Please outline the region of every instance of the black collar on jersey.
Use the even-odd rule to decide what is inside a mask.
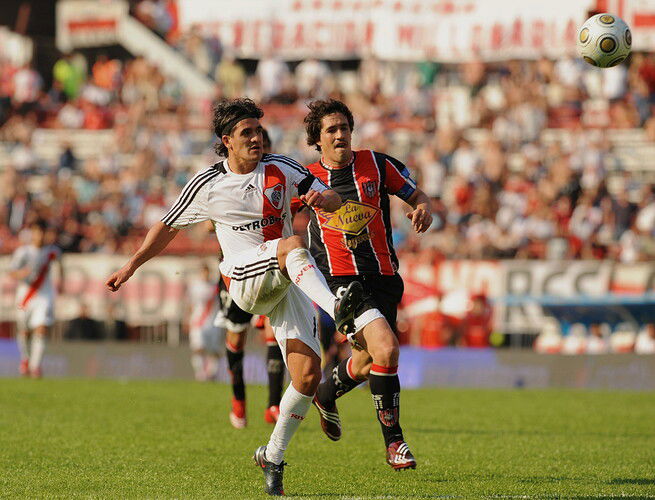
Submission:
[[[250,118],[259,119],[259,117],[253,114],[243,113],[245,114],[240,115],[233,119],[223,126],[220,137],[225,135],[229,135],[236,124],[242,120]]]
[[[351,161],[346,165],[342,167],[331,167],[324,163],[322,159],[322,158],[319,160],[320,166],[327,170],[339,170],[352,167],[354,165],[355,161],[356,154],[353,150]]]

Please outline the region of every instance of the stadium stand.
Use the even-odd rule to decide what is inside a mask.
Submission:
[[[412,233],[399,203],[394,208],[395,239],[400,254],[435,262],[445,259],[474,259],[607,260],[626,263],[643,262],[655,256],[655,115],[655,55],[635,52],[628,63],[602,72],[572,58],[451,64],[383,62],[367,56],[356,62],[337,63],[307,59],[296,65],[265,54],[258,62],[236,59],[229,46],[216,39],[178,30],[174,2],[132,2],[131,12],[164,43],[173,51],[214,83],[212,99],[185,91],[185,85],[151,62],[151,55],[114,58],[97,51],[89,58],[79,52],[63,54],[47,74],[7,59],[0,60],[0,254],[9,254],[20,244],[22,228],[39,216],[54,222],[64,252],[129,253],[142,238],[147,227],[163,214],[186,181],[200,168],[215,161],[209,124],[212,100],[246,94],[265,104],[265,122],[277,150],[309,164],[317,154],[305,145],[302,123],[307,99],[331,96],[344,100],[355,113],[355,143],[402,158],[431,198],[436,219],[429,234],[419,239]],[[165,252],[176,255],[212,255],[216,249],[213,237],[200,227],[180,235]],[[435,346],[462,343],[462,339],[453,338],[434,342]]]

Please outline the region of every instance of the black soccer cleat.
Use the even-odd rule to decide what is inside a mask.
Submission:
[[[390,444],[387,449],[387,462],[393,469],[397,471],[411,469],[416,469],[416,461],[407,444],[401,440]]]
[[[363,294],[363,288],[360,282],[354,281],[348,285],[341,298],[337,299],[334,310],[336,329],[341,333],[346,335],[355,333],[354,316],[356,307],[361,303]]]
[[[338,410],[335,403],[331,405],[322,405],[316,395],[312,402],[318,411],[322,430],[327,437],[333,441],[338,441],[341,437],[342,432]]]
[[[284,496],[283,481],[283,474],[286,463],[284,462],[278,465],[268,461],[265,459],[266,446],[261,446],[254,451],[253,459],[257,465],[261,468],[264,474],[265,482],[265,492],[270,495],[279,496]]]

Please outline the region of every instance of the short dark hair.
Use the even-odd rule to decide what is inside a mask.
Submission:
[[[256,104],[252,99],[245,98],[230,100],[223,100],[216,104],[213,109],[213,130],[218,139],[214,148],[216,153],[220,156],[227,157],[228,150],[222,142],[222,136],[230,134],[234,126],[238,121],[248,118],[254,118],[259,119],[264,116],[264,112]]]
[[[322,118],[333,113],[340,113],[345,116],[349,125],[351,132],[354,128],[354,121],[352,113],[344,103],[338,100],[332,99],[326,100],[317,100],[308,104],[309,112],[304,119],[307,137],[307,144],[310,146],[315,146],[318,151],[321,151],[321,147],[317,144],[320,140],[321,124]]]
[[[44,232],[48,229],[48,223],[43,219],[40,218],[35,220],[28,226],[31,228],[37,228]]]
[[[272,142],[270,138],[270,136],[267,130],[268,129],[263,128],[262,130],[263,144],[263,148],[264,150],[269,149],[269,151],[272,147]]]

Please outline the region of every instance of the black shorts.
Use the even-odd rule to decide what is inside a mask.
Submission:
[[[404,289],[404,284],[402,278],[398,274],[390,276],[375,274],[369,275],[343,276],[327,276],[326,278],[331,291],[338,297],[343,290],[353,281],[358,281],[363,284],[364,294],[362,301],[355,311],[355,317],[359,316],[365,312],[372,309],[378,309],[385,318],[394,332],[396,332],[397,309],[403,295]]]
[[[254,314],[243,311],[232,299],[223,280],[220,280],[219,289],[219,301],[221,310],[226,320],[233,325],[249,325]]]

